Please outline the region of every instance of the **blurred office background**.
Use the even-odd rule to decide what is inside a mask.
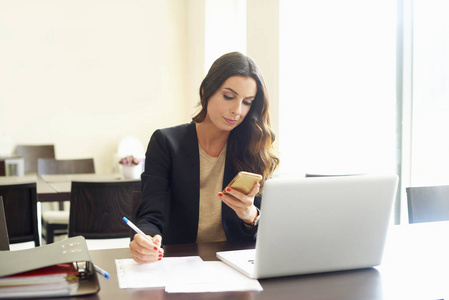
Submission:
[[[240,51],[254,58],[264,74],[271,99],[271,114],[274,127],[278,134],[278,146],[282,161],[278,175],[301,176],[307,173],[334,174],[346,173],[393,172],[401,176],[401,184],[395,208],[395,222],[407,222],[404,186],[449,184],[449,140],[444,133],[449,126],[449,21],[446,13],[449,6],[445,0],[319,0],[67,0],[0,0],[0,155],[8,155],[17,144],[55,144],[58,158],[94,157],[98,174],[115,172],[117,146],[126,137],[136,137],[145,147],[154,129],[189,122],[196,109],[199,85],[213,61],[228,51]]]

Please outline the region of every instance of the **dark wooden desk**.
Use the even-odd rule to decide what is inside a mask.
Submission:
[[[94,250],[90,252],[94,262],[111,273],[110,279],[99,277],[101,289],[99,293],[88,297],[73,299],[160,299],[228,299],[251,300],[318,299],[346,300],[427,299],[446,299],[449,294],[449,246],[447,240],[449,236],[449,222],[392,226],[385,251],[384,261],[381,266],[374,268],[359,270],[268,279],[259,280],[264,290],[260,292],[195,293],[191,294],[170,294],[161,289],[119,289],[114,258],[130,258],[129,249]],[[166,246],[166,256],[180,256],[199,255],[204,260],[216,260],[215,253],[220,250],[228,250],[250,248],[254,246],[249,244],[206,243],[204,244]],[[276,246],[282,247],[280,243]]]
[[[370,269],[355,271],[303,276],[297,276],[259,280],[264,290],[260,292],[236,292],[212,293],[169,294],[162,289],[119,289],[114,258],[126,258],[131,257],[128,249],[113,249],[105,250],[90,251],[94,262],[111,273],[111,278],[99,278],[101,289],[98,295],[98,299],[195,299],[237,299],[241,300],[264,299],[270,300],[301,299],[383,299],[378,297],[381,293],[380,275],[376,269]],[[207,243],[198,245],[166,246],[166,256],[183,256],[198,255],[204,260],[217,260],[215,255],[216,251],[250,248],[255,246],[249,244],[239,245],[231,245],[224,243]]]

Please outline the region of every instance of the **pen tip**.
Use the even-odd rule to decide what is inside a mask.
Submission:
[[[123,220],[126,222],[128,222],[128,219],[125,217],[123,217]]]

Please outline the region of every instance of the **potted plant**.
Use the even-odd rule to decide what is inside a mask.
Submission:
[[[119,161],[120,167],[121,165],[121,170],[122,174],[125,179],[136,179],[140,178],[140,176],[143,170],[142,165],[143,159],[134,157],[133,155],[132,155],[121,158]]]

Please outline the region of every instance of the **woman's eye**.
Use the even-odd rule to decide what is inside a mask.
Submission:
[[[224,98],[227,100],[231,100],[234,98],[232,96],[224,95]]]
[[[247,101],[243,101],[243,104],[247,106],[251,106],[252,104],[252,102]]]

